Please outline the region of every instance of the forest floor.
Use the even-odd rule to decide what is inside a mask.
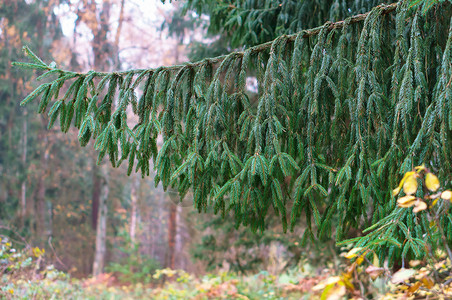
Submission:
[[[314,286],[328,277],[328,273],[317,276],[308,276],[299,271],[286,272],[278,276],[272,275],[265,271],[250,275],[242,276],[232,273],[224,272],[197,277],[180,270],[176,271],[165,269],[157,271],[153,283],[146,284],[142,283],[121,283],[115,275],[111,273],[102,274],[96,277],[81,280],[72,278],[66,274],[53,269],[41,273],[41,275],[33,279],[20,278],[8,279],[4,275],[0,295],[6,299],[119,299],[123,300],[130,299],[260,299],[313,299],[317,298],[311,291]]]
[[[249,275],[238,275],[234,273],[226,272],[212,273],[199,277],[189,274],[184,271],[167,269],[157,270],[153,277],[152,283],[122,283],[114,273],[105,273],[98,276],[85,279],[74,279],[65,273],[49,268],[36,274],[28,278],[3,275],[2,281],[0,285],[0,299],[104,299],[108,300],[147,299],[194,299],[198,300],[225,299],[322,299],[330,300],[349,299],[365,299],[360,296],[360,288],[356,286],[356,291],[352,292],[335,279],[341,277],[334,275],[332,270],[326,269],[304,269],[299,267],[275,276],[265,271]],[[371,299],[426,299],[422,298],[406,297],[406,293],[397,293],[397,286],[391,284],[383,278],[378,278],[374,281],[367,283],[366,290],[373,290]]]
[[[67,273],[58,270],[52,265],[45,266],[42,262],[46,252],[36,247],[28,251],[16,251],[9,242],[1,243],[0,254],[0,299],[91,299],[95,300],[160,299],[194,299],[198,300],[223,299],[307,299],[337,300],[347,299],[452,299],[452,264],[443,252],[438,254],[439,260],[433,265],[419,261],[409,261],[409,268],[402,268],[393,273],[386,267],[379,267],[378,259],[372,264],[365,262],[366,251],[358,256],[359,249],[355,248],[335,258],[320,262],[304,259],[290,269],[283,271],[262,271],[242,275],[231,272],[220,271],[199,275],[190,274],[182,270],[158,269],[138,280],[134,277],[138,274],[130,269],[117,273],[104,273],[94,277],[78,279],[72,277]]]

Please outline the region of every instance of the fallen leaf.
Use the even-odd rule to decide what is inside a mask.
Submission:
[[[357,265],[356,261],[346,269],[348,271],[345,274],[346,276],[351,277],[357,266]]]
[[[412,195],[408,195],[403,197],[402,197],[397,200],[398,206],[401,207],[407,208],[412,206],[415,205],[416,201],[417,198]]]
[[[393,190],[393,193],[392,191],[393,196],[395,196],[399,194],[401,190],[401,187],[397,187],[397,188]]]
[[[419,280],[418,282],[417,282],[408,288],[408,293],[411,294],[412,294],[417,291],[422,284]]]
[[[331,276],[333,277],[329,277],[325,282],[326,285],[328,285],[340,282],[343,279],[339,276]]]
[[[405,181],[406,181],[406,179],[414,175],[416,173],[412,171],[405,173],[404,177],[402,179],[399,184],[399,186],[395,189],[393,191],[393,196],[396,196],[401,191],[402,187],[403,186]]]
[[[361,255],[356,259],[356,262],[358,266],[362,264],[364,260],[364,258],[367,253],[365,253]]]
[[[437,203],[439,199],[438,197],[437,199],[436,199],[432,202],[431,207],[435,206]]]
[[[442,192],[439,192],[425,197],[427,200],[427,198],[430,199],[435,199],[439,197],[440,197],[441,193]]]
[[[417,212],[425,210],[427,208],[427,204],[423,201],[418,201],[418,203],[417,201],[413,210],[414,213],[418,213]]]
[[[373,256],[373,265],[377,267],[378,267],[380,266],[379,259],[376,253],[374,251]]]
[[[370,275],[373,281],[374,280],[380,276],[380,275],[384,273],[384,268],[376,267],[372,265],[371,265],[366,268],[365,272]]]
[[[350,282],[351,276],[350,278],[347,274],[343,274],[342,279],[342,281],[338,284],[342,284],[348,289],[346,290],[352,291],[356,290],[355,289],[351,281]]]
[[[323,290],[328,286],[332,284],[334,284],[340,281],[341,281],[341,277],[337,276],[332,276],[312,287],[312,291],[318,291]]]
[[[440,184],[437,176],[431,173],[427,173],[425,179],[426,186],[430,191],[435,192],[440,186]]]
[[[427,277],[422,278],[421,280],[425,287],[429,289],[430,289],[434,286],[434,282],[431,278],[427,276]]]
[[[420,172],[425,169],[425,165],[423,164],[420,166],[416,166],[415,169],[417,172]]]
[[[410,262],[409,260],[409,264],[411,267],[415,267],[421,264],[421,261],[419,260],[411,260]]]
[[[354,248],[350,250],[346,255],[345,253],[345,258],[350,259],[351,259],[357,256],[359,252],[364,248],[361,247],[356,247],[358,248]]]
[[[415,196],[411,195],[407,195],[403,197],[402,197],[397,200],[397,203],[401,205],[404,204],[406,204],[415,200],[416,198]]]
[[[403,190],[406,195],[410,195],[414,194],[417,190],[418,186],[417,179],[412,175],[413,176],[409,176],[405,181],[403,185]]]
[[[451,200],[452,198],[452,192],[449,190],[445,190],[447,191],[443,191],[441,194],[441,198],[445,200]]]
[[[403,268],[393,274],[391,281],[394,284],[400,283],[405,281],[412,277],[416,272],[416,270]]]
[[[323,292],[320,299],[323,300],[338,300],[342,298],[346,293],[346,287],[337,283],[333,283],[333,284],[328,285]]]

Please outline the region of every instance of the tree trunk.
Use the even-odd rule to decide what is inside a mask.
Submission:
[[[177,226],[177,222],[178,206],[174,203],[178,202],[178,195],[176,199],[171,199],[169,202],[169,207],[168,230],[168,250],[167,254],[168,256],[167,263],[167,267],[171,269],[175,269],[175,260],[176,244]],[[174,51],[174,55],[175,63],[178,63],[179,59],[179,44],[176,44]]]
[[[113,44],[113,54],[114,68],[116,69],[120,69],[119,49],[119,45],[122,28],[124,20],[124,14],[125,0],[121,0],[120,7],[120,11],[118,21],[118,26],[116,31],[115,38]]]
[[[91,217],[92,229],[95,230],[97,229],[97,223],[99,211],[99,202],[101,191],[101,178],[99,172],[99,168],[96,163],[96,159],[93,155],[92,160],[92,179],[93,183],[92,196],[92,200],[91,207],[92,205],[91,213]]]
[[[36,206],[35,210],[36,214],[36,233],[39,238],[42,238],[45,230],[45,197],[46,189],[44,179],[45,174],[42,174],[39,178],[38,182],[37,191],[37,195],[35,204]],[[43,166],[43,161],[41,158],[41,168],[45,168]],[[41,173],[45,173],[44,169]]]
[[[93,276],[97,276],[103,272],[105,263],[106,248],[107,226],[107,216],[108,210],[107,201],[109,192],[108,179],[107,165],[103,165],[101,168],[102,171],[101,190],[99,201],[98,217],[97,219],[96,234],[95,253],[93,265]]]
[[[137,217],[138,211],[137,207],[138,205],[138,201],[137,192],[139,189],[140,182],[136,175],[133,175],[131,179],[131,212],[130,231],[130,235],[131,241],[133,245],[136,243],[136,237]]]
[[[35,206],[33,212],[35,216],[35,222],[36,236],[40,246],[44,248],[44,243],[47,239],[49,233],[48,231],[46,201],[46,189],[45,180],[48,175],[48,161],[50,149],[52,145],[48,143],[48,139],[45,132],[43,132],[40,134],[43,144],[41,150],[40,169],[41,171],[39,176],[37,185],[36,190],[36,199],[34,204]],[[42,124],[44,121],[42,118]]]
[[[28,141],[27,130],[28,125],[27,122],[27,118],[24,119],[23,127],[22,156],[22,168],[23,176],[21,186],[21,190],[20,211],[20,226],[23,227],[24,225],[24,221],[26,214],[26,206],[27,202],[26,200],[27,176],[26,172],[27,166],[26,168],[27,150],[27,139]],[[25,111],[24,114],[26,114]]]
[[[175,244],[175,248],[174,252],[179,254],[177,261],[177,265],[175,262],[175,267],[176,265],[178,269],[183,269],[183,265],[182,260],[183,262],[182,252],[183,244],[182,229],[181,224],[182,226],[182,218],[181,220],[182,212],[182,207],[178,205],[177,207],[176,205],[176,223]]]
[[[102,273],[104,268],[106,251],[107,223],[107,200],[109,191],[108,180],[108,168],[106,164],[99,168],[96,163],[96,160],[93,156],[93,183],[92,206],[92,227],[96,229],[95,251],[93,265],[93,275],[96,276]],[[102,10],[96,15],[96,2],[92,1],[89,5],[89,14],[85,15],[79,14],[81,18],[88,17],[84,20],[91,31],[94,37],[91,43],[94,55],[93,60],[93,65],[94,69],[99,70],[108,66],[109,51],[107,35],[109,31],[109,25],[111,1],[102,1]]]
[[[169,204],[169,208],[168,229],[168,250],[167,267],[171,269],[175,269],[175,244],[177,228],[177,205],[170,201]]]

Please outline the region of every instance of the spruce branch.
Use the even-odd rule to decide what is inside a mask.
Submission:
[[[241,51],[196,62],[154,69],[142,69],[109,73],[101,72],[75,73],[49,67],[49,71],[37,78],[46,81],[27,97],[25,103],[40,97],[39,112],[44,113],[49,106],[50,127],[59,116],[61,130],[66,133],[73,124],[78,130],[78,137],[83,147],[92,138],[100,162],[107,154],[114,167],[128,160],[128,175],[134,170],[148,176],[152,166],[156,171],[155,183],[176,189],[182,197],[192,190],[194,206],[201,212],[212,206],[215,213],[225,216],[232,213],[236,224],[264,230],[267,214],[279,215],[284,232],[289,224],[291,229],[305,216],[306,229],[300,244],[336,235],[337,242],[349,238],[350,230],[366,227],[373,231],[358,240],[360,244],[374,247],[379,256],[393,259],[410,255],[422,256],[423,229],[428,229],[428,219],[422,216],[416,221],[405,211],[395,209],[396,201],[387,189],[395,185],[398,174],[412,169],[413,165],[429,162],[442,171],[439,175],[452,174],[450,164],[452,116],[452,66],[452,24],[432,12],[425,15],[410,9],[408,1],[378,6],[369,12],[291,35],[283,35],[272,41]],[[257,90],[254,94],[246,88],[249,78],[257,78]],[[449,16],[452,10],[449,4],[439,4],[443,14]],[[444,231],[449,242],[452,229],[452,220],[442,219],[451,228]],[[40,73],[48,68],[30,55]],[[157,147],[159,137],[163,137],[163,147]],[[137,116],[138,122],[129,122],[133,114]],[[57,96],[60,89],[66,91],[62,97]]]
[[[191,63],[186,63],[152,69],[136,69],[124,71],[116,71],[115,74],[122,76],[131,73],[135,75],[145,72],[151,72],[162,68],[166,70],[175,72],[186,67],[196,68],[206,63],[213,64],[219,63],[229,56],[237,56],[242,57],[245,53],[247,51],[254,54],[262,52],[270,49],[273,43],[282,37],[279,37],[274,40],[255,46],[249,48],[245,51],[232,52],[232,53],[211,58],[206,58],[200,61]],[[364,21],[371,12],[372,11],[350,17],[346,20],[342,20],[337,22],[330,22],[324,25],[314,28],[301,31],[297,33],[285,36],[285,39],[292,42],[296,40],[297,36],[301,35],[304,38],[308,38],[319,34],[322,29],[326,26],[328,31],[341,28],[346,25]],[[380,10],[382,14],[387,14],[395,10],[399,4],[398,2],[387,5],[383,4],[375,7]],[[29,68],[41,68],[51,70],[53,69],[45,65],[33,65],[28,63],[16,62],[12,62],[13,66]],[[112,74],[108,72],[99,72],[95,71],[95,77],[103,77]],[[58,70],[66,73],[75,74],[82,77],[85,73],[60,70]],[[38,58],[29,48],[25,47],[29,56]]]

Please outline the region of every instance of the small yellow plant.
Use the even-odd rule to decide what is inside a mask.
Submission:
[[[32,249],[33,255],[37,258],[38,258],[44,255],[45,253],[45,249],[40,249],[39,247],[35,247]]]

